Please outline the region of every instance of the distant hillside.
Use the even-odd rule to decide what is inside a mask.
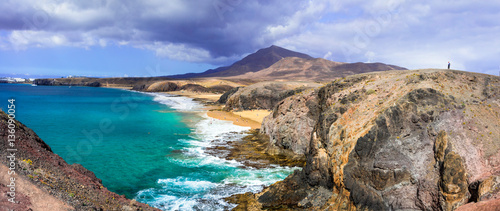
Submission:
[[[319,58],[313,59],[308,59],[292,57],[284,58],[267,68],[257,72],[253,72],[233,77],[231,78],[237,78],[277,80],[277,79],[286,80],[309,80],[324,81],[339,77],[344,77],[350,75],[368,72],[392,70],[406,70],[406,68],[380,63],[349,63],[335,62]]]
[[[312,59],[314,58],[306,54],[296,52],[273,45],[267,48],[261,49],[254,53],[247,56],[241,60],[236,62],[230,66],[222,67],[217,68],[208,70],[202,73],[190,73],[178,75],[169,76],[167,77],[174,78],[187,78],[210,77],[222,77],[235,76],[242,75],[249,72],[255,72],[269,67],[283,58],[290,57],[295,57],[307,59]]]
[[[393,65],[389,65],[381,63],[349,63],[335,62],[319,58],[314,58],[309,55],[289,50],[274,45],[267,48],[261,49],[254,53],[247,56],[241,60],[236,62],[230,66],[221,67],[208,70],[202,73],[191,73],[169,76],[167,77],[180,79],[185,78],[204,78],[209,77],[241,79],[276,80],[309,80],[324,81],[339,77],[367,72],[393,70],[406,70],[406,68]]]

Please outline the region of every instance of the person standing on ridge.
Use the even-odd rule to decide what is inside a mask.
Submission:
[[[450,69],[450,62],[448,62],[448,69]]]

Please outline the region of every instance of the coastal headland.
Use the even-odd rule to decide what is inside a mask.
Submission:
[[[277,55],[284,51],[275,45],[248,56],[231,66],[205,72],[205,77],[187,78],[183,76],[147,78],[131,78],[83,79],[79,82],[71,79],[43,79],[35,81],[38,85],[67,85],[72,84],[103,87],[125,87],[144,92],[160,92],[191,97],[204,103],[208,117],[231,121],[235,124],[252,128],[247,137],[209,148],[208,152],[228,160],[234,160],[245,164],[243,168],[261,168],[273,164],[302,167],[284,180],[271,185],[258,193],[249,192],[226,198],[227,202],[239,205],[234,210],[473,210],[477,208],[497,211],[500,198],[500,80],[498,76],[454,70],[436,69],[407,70],[393,65],[356,63],[340,63],[303,56],[299,58]],[[27,151],[33,151],[30,144],[37,143],[51,156],[49,147],[35,136],[18,134],[26,140]],[[252,69],[250,63],[260,60],[251,59],[260,55],[275,56],[272,63]],[[138,206],[150,209],[145,205],[121,199],[113,206]],[[92,174],[77,167],[81,173],[89,176],[95,185],[99,185],[97,178],[92,179]],[[239,74],[231,74],[227,70],[232,69]],[[70,199],[68,204],[76,206]],[[1,126],[6,131],[5,123]]]

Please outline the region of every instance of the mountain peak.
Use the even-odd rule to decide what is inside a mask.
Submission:
[[[188,74],[177,76],[169,76],[173,78],[188,78],[211,77],[227,77],[238,76],[254,78],[280,78],[278,79],[294,78],[304,80],[314,78],[314,80],[326,80],[335,77],[343,76],[358,73],[398,69],[405,69],[405,68],[378,63],[358,63],[346,64],[320,59],[315,59],[309,55],[289,50],[275,45],[268,46],[270,47],[260,49],[229,66],[221,67],[209,70],[202,73]],[[288,58],[280,62],[283,58]]]
[[[266,48],[260,49],[227,67],[220,67],[216,69],[197,74],[186,74],[178,76],[172,76],[175,78],[185,78],[192,77],[190,78],[201,77],[222,77],[242,75],[249,72],[256,72],[269,67],[283,58],[290,57],[296,57],[306,59],[314,59],[309,55],[289,50],[275,45],[270,45],[272,46]]]

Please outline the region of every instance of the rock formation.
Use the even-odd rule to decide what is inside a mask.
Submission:
[[[500,171],[500,77],[468,72],[441,70],[414,70],[410,71],[392,71],[355,75],[334,81],[320,88],[297,94],[280,102],[262,124],[262,131],[268,135],[274,147],[305,156],[308,161],[302,171],[296,172],[283,181],[274,184],[257,194],[246,194],[233,197],[241,206],[259,209],[273,208],[323,210],[454,210],[463,205],[471,207],[470,203],[477,202],[474,206],[497,206],[500,195],[499,181]]]
[[[15,147],[9,146],[8,137],[8,125],[9,117],[2,111],[0,111],[0,155],[3,159],[1,160],[0,167],[2,174],[0,177],[0,189],[2,196],[0,207],[15,210],[158,210],[147,205],[126,198],[110,191],[103,187],[101,180],[96,177],[94,173],[77,164],[70,165],[57,155],[52,152],[51,148],[32,131],[20,122],[15,121]],[[8,196],[9,186],[11,181],[10,177],[7,173],[8,167],[15,166],[15,186],[17,189],[15,193],[15,203],[4,201],[4,196]],[[12,152],[6,150],[11,148],[15,148],[15,160],[6,159]]]
[[[224,96],[227,100],[226,99],[225,109],[230,110],[234,109],[239,110],[262,109],[268,109],[269,111],[272,107],[285,98],[308,89],[314,88],[320,86],[320,84],[309,82],[261,82],[259,83],[253,84],[239,89],[228,97]]]

